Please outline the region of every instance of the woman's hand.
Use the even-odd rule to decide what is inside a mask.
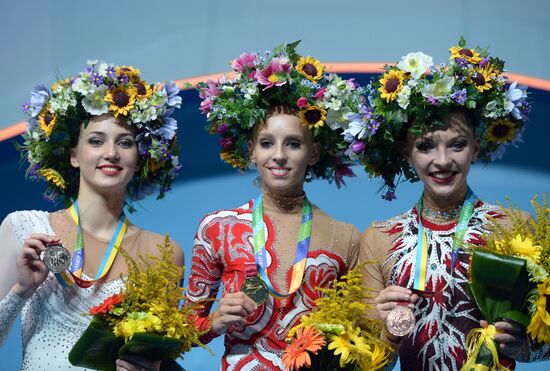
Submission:
[[[394,308],[399,305],[405,305],[410,308],[414,310],[416,301],[418,301],[419,297],[417,294],[413,294],[411,290],[403,287],[397,286],[389,286],[379,292],[379,294],[375,300],[377,310],[383,322],[385,322],[389,312]]]
[[[156,371],[160,370],[161,361],[152,361],[142,356],[135,354],[126,354],[121,358],[117,359],[115,363],[117,371]]]
[[[213,314],[212,325],[212,330],[218,334],[222,334],[228,331],[235,324],[241,327],[245,326],[247,322],[247,317],[253,313],[257,309],[257,305],[252,299],[242,292],[235,293],[228,293],[221,299],[217,311]]]
[[[508,319],[504,319],[501,321],[497,321],[495,324],[497,331],[493,339],[499,344],[499,349],[502,354],[517,361],[527,361],[529,356],[529,344],[525,328],[517,322]]]
[[[413,294],[411,290],[403,287],[393,285],[395,286],[389,286],[382,290],[376,298],[375,301],[378,313],[384,324],[384,331],[385,335],[389,341],[395,344],[399,344],[402,338],[391,334],[386,327],[385,323],[389,313],[391,310],[399,305],[405,305],[412,310],[414,310],[415,304],[419,298],[418,294]]]
[[[48,275],[49,271],[42,260],[40,258],[40,254],[46,249],[46,245],[50,243],[58,243],[59,239],[55,237],[44,234],[31,234],[28,239],[24,241],[21,253],[16,262],[17,268],[17,281],[12,287],[12,291],[19,296],[23,298],[27,298],[31,296],[45,279]]]

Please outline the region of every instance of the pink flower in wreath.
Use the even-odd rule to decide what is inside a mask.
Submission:
[[[309,105],[308,104],[307,98],[304,97],[300,97],[297,101],[297,106],[300,108],[305,108]]]
[[[207,87],[202,87],[199,92],[199,96],[202,100],[199,108],[202,113],[205,114],[209,113],[215,97],[220,94],[220,90],[218,84],[211,80],[207,80]]]
[[[318,90],[317,91],[314,96],[314,99],[317,100],[322,100],[323,97],[324,99],[325,90],[327,90],[323,87]]]
[[[255,62],[255,56],[252,54],[247,53],[243,53],[231,63],[231,67],[236,71],[241,72],[245,72],[245,67],[247,67],[253,69],[256,67]]]
[[[279,86],[287,83],[291,67],[290,63],[284,61],[279,58],[273,58],[269,64],[267,65],[265,69],[256,71],[255,76],[259,84],[267,86],[263,89],[265,90],[274,86]]]

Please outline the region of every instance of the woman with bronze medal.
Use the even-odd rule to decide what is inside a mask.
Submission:
[[[365,281],[378,292],[375,315],[386,322],[382,337],[396,348],[402,370],[459,370],[466,360],[465,338],[471,329],[487,325],[469,291],[469,261],[468,245],[482,245],[482,235],[489,233],[490,221],[496,220],[508,229],[510,222],[500,207],[481,201],[469,187],[467,179],[471,163],[479,158],[486,163],[500,157],[509,146],[519,141],[530,109],[525,88],[509,82],[503,74],[503,62],[478,49],[469,49],[462,38],[460,43],[450,49],[451,57],[446,64],[434,65],[431,57],[419,52],[405,55],[396,66],[387,66],[382,78],[372,84],[369,99],[373,113],[366,121],[366,126],[376,120],[379,126],[377,133],[370,138],[370,146],[358,155],[368,171],[383,178],[387,191],[383,197],[390,200],[395,197],[395,187],[401,181],[423,181],[423,192],[415,206],[403,214],[382,222],[373,222],[362,236],[360,260],[376,262],[365,266]],[[513,368],[516,360],[527,361],[530,353],[525,329],[515,322],[502,320],[495,323],[498,332],[494,337],[504,358],[503,365]]]
[[[243,170],[251,163],[256,166],[261,182],[261,194],[239,208],[211,213],[202,220],[196,233],[187,295],[189,302],[215,298],[221,285],[222,295],[217,310],[211,313],[212,301],[206,301],[199,320],[199,326],[208,331],[202,340],[207,341],[224,333],[226,347],[221,366],[222,370],[283,370],[282,356],[288,331],[310,312],[320,294],[317,288],[327,287],[357,262],[359,236],[355,227],[335,220],[309,201],[304,192],[304,182],[313,178],[323,178],[341,184],[343,175],[350,175],[350,170],[341,161],[343,152],[341,134],[348,122],[347,115],[356,112],[361,104],[361,90],[354,82],[326,72],[324,66],[315,59],[296,55],[296,43],[278,47],[266,55],[244,53],[231,63],[236,75],[235,80],[224,79],[199,84],[202,111],[208,115],[208,131],[221,135],[221,159]]]
[[[0,269],[0,341],[5,339],[18,313],[22,314],[23,340],[23,370],[77,369],[68,362],[68,352],[86,328],[90,320],[82,314],[125,287],[122,277],[128,269],[117,249],[122,248],[133,258],[146,254],[159,255],[156,246],[164,241],[163,236],[144,230],[128,221],[123,210],[125,205],[133,212],[132,203],[157,190],[162,198],[179,171],[175,137],[177,122],[169,116],[182,103],[175,83],[153,87],[141,79],[139,70],[132,67],[121,67],[96,61],[89,61],[86,70],[76,76],[59,81],[49,89],[39,84],[32,92],[30,102],[23,106],[30,117],[21,150],[23,155],[30,163],[28,174],[30,178],[43,178],[48,184],[47,199],[62,199],[70,207],[55,212],[35,211],[18,211],[7,215],[0,228],[3,256]],[[138,370],[158,367],[158,363],[145,360],[117,360],[119,370]],[[183,266],[183,252],[176,244],[174,263]]]

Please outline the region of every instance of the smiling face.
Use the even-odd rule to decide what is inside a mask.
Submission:
[[[262,187],[276,194],[292,197],[303,194],[303,186],[305,174],[308,165],[314,165],[319,157],[319,146],[313,143],[311,131],[303,126],[297,116],[289,112],[277,110],[266,120],[265,124],[260,124],[249,143],[250,161],[255,164],[262,180]]]
[[[126,123],[110,115],[94,116],[87,126],[82,125],[77,144],[71,151],[71,165],[80,171],[80,179],[79,194],[83,191],[94,191],[101,194],[110,193],[120,195],[125,193],[127,185],[130,181],[138,168],[138,153],[135,138],[135,134]]]
[[[446,125],[440,129],[431,131],[420,137],[409,137],[407,144],[409,162],[415,169],[424,186],[424,200],[427,206],[434,209],[445,209],[458,206],[462,203],[467,190],[467,178],[472,162],[476,160],[479,153],[479,139],[475,138],[472,125],[468,123],[466,115],[460,112],[452,112],[445,121]]]

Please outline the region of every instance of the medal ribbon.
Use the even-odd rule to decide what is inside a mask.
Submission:
[[[263,219],[263,207],[262,194],[254,202],[253,207],[252,218],[254,249],[255,259],[259,275],[267,285],[270,292],[274,297],[283,298],[287,297],[296,291],[301,285],[303,279],[311,235],[312,217],[312,207],[306,196],[304,198],[302,212],[302,218],[297,241],[296,253],[292,269],[292,276],[288,294],[284,294],[275,290],[266,272],[267,266],[267,255],[265,245],[266,241],[264,224]]]
[[[416,261],[415,268],[413,289],[418,292],[425,292],[426,284],[428,257],[428,243],[426,233],[422,225],[422,220],[421,215],[423,204],[423,196],[422,194],[417,204],[418,222],[418,239],[416,253]],[[453,272],[460,247],[463,240],[470,220],[472,215],[476,197],[472,190],[468,187],[467,193],[462,208],[456,228],[452,246],[451,272]],[[436,294],[433,292],[426,292],[429,294]]]
[[[84,288],[89,287],[106,275],[110,269],[115,259],[127,229],[128,221],[123,211],[120,217],[112,237],[109,245],[105,253],[98,271],[94,280],[85,280],[81,278],[84,262],[84,243],[82,229],[80,223],[77,200],[71,206],[69,210],[71,215],[77,226],[77,235],[74,252],[72,259],[70,270],[65,272],[57,273],[55,275],[59,282],[66,287],[76,284],[80,287]]]

